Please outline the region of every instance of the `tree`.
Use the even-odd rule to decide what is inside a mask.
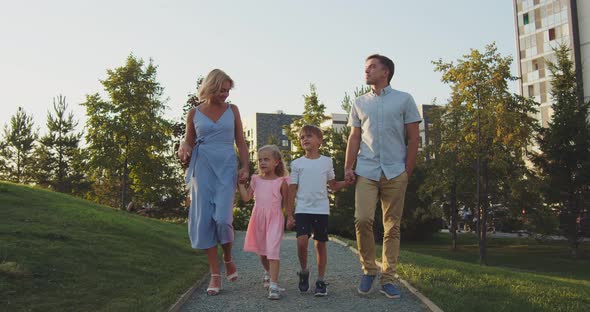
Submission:
[[[284,126],[287,132],[287,136],[291,142],[293,147],[290,157],[293,159],[303,156],[304,152],[299,139],[299,130],[305,125],[313,125],[320,127],[323,122],[329,119],[325,114],[325,105],[320,103],[318,97],[315,85],[311,84],[310,87],[310,95],[303,95],[304,99],[304,112],[301,118],[295,119],[290,126]],[[329,152],[328,147],[330,144],[328,136],[324,136],[324,142],[320,148],[320,154],[327,155]]]
[[[53,99],[53,113],[48,111],[47,118],[47,124],[48,133],[41,138],[35,152],[35,156],[37,165],[35,174],[36,182],[42,186],[49,187],[59,192],[72,193],[76,186],[81,184],[84,177],[82,172],[75,170],[74,161],[81,161],[80,157],[76,157],[80,152],[78,147],[82,133],[76,133],[75,129],[78,123],[74,119],[73,113],[66,114],[68,106],[64,96],[60,95]]]
[[[28,183],[32,181],[32,175],[34,171],[33,155],[34,143],[38,137],[37,130],[33,130],[34,124],[32,117],[25,112],[22,107],[18,107],[16,114],[10,117],[10,126],[6,125],[4,127],[2,143],[0,147],[0,156],[2,168],[0,173],[3,179],[17,183]]]
[[[472,192],[459,192],[468,188],[474,177],[470,169],[470,163],[466,161],[462,147],[466,145],[465,138],[461,130],[464,126],[466,111],[465,106],[459,105],[449,105],[447,106],[437,106],[429,111],[429,118],[432,124],[430,130],[431,142],[424,142],[424,156],[427,160],[424,164],[424,182],[419,186],[418,195],[423,201],[430,202],[433,209],[446,208],[446,219],[450,221],[450,228],[453,250],[456,249],[459,207],[470,205]]]
[[[139,205],[153,205],[170,196],[170,189],[177,181],[173,180],[174,172],[169,161],[172,150],[170,139],[172,135],[170,122],[163,117],[164,104],[161,98],[164,89],[157,80],[157,67],[151,59],[148,64],[131,54],[127,58],[126,65],[107,71],[107,78],[101,81],[110,100],[103,100],[98,93],[87,96],[85,104],[88,118],[86,139],[90,153],[89,165],[93,171],[93,177],[97,182],[92,195],[96,200],[124,208],[131,199]],[[119,195],[120,200],[115,200],[115,194]]]
[[[480,263],[486,264],[486,241],[487,219],[491,208],[500,205],[501,195],[509,193],[511,186],[506,176],[524,177],[527,170],[523,159],[526,147],[530,145],[538,124],[532,116],[536,111],[533,101],[508,92],[508,82],[517,79],[510,74],[511,57],[503,57],[497,51],[495,44],[489,44],[483,53],[474,49],[455,64],[451,62],[435,61],[435,70],[442,73],[442,81],[451,85],[450,109],[464,109],[460,132],[464,137],[465,144],[460,147],[461,151],[458,156],[465,158],[465,162],[472,164],[475,170],[475,200],[471,207],[475,207],[476,223],[479,245]]]
[[[556,62],[548,62],[552,78],[553,118],[548,127],[541,130],[537,141],[539,145],[540,153],[533,154],[532,159],[539,168],[545,183],[544,193],[548,204],[559,213],[562,234],[569,240],[570,254],[575,258],[578,254],[578,248],[581,238],[579,227],[579,220],[587,211],[585,200],[590,190],[590,139],[589,110],[590,102],[584,102],[579,100],[576,93],[578,86],[573,63],[570,57],[570,51],[568,47],[562,46],[555,50],[556,56]]]
[[[178,150],[179,144],[184,138],[186,127],[186,117],[189,111],[193,108],[199,105],[199,99],[197,93],[189,93],[187,100],[183,107],[183,111],[182,115],[177,122],[172,125],[173,132],[174,150]],[[204,79],[202,76],[199,76],[196,81],[196,90],[198,90],[202,83]]]
[[[178,149],[181,142],[184,138],[186,127],[186,117],[189,111],[200,104],[200,101],[196,92],[194,93],[189,93],[186,101],[183,107],[183,113],[178,119],[178,121],[172,124],[172,139],[173,145],[172,152],[169,157],[173,172],[173,176],[169,178],[178,181],[170,185],[169,194],[166,200],[162,204],[163,207],[168,208],[180,207],[187,203],[187,191],[184,185],[184,179],[179,179],[183,177],[185,170],[188,166],[188,164],[182,164],[178,158],[176,152]],[[196,79],[196,86],[195,90],[198,90],[204,79],[201,75]]]

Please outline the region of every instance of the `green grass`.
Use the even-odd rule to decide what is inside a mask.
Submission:
[[[35,188],[0,182],[0,311],[165,311],[185,291],[208,271],[207,261],[203,254],[191,249],[185,225],[170,224],[130,214],[69,196]]]
[[[478,265],[478,249],[475,234],[464,234],[459,236],[459,245],[457,251],[451,251],[450,234],[440,234],[426,242],[408,242],[402,241],[398,274],[413,285],[445,311],[516,311],[520,312],[533,311],[590,311],[590,247],[588,243],[581,246],[582,253],[587,256],[577,259],[568,258],[567,244],[561,241],[543,242],[521,238],[489,238],[488,249],[488,266]],[[381,255],[381,245],[376,254]]]

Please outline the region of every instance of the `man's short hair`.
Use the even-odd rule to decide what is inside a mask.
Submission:
[[[321,140],[323,141],[323,134],[320,128],[316,126],[312,125],[304,125],[301,129],[299,135],[299,137],[304,134],[311,134],[316,136]]]
[[[371,59],[375,59],[379,60],[379,62],[389,70],[388,81],[389,84],[394,74],[395,68],[394,62],[392,60],[385,56],[378,54],[374,54],[367,57],[366,60],[367,61]]]

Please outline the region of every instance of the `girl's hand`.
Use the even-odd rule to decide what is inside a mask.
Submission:
[[[293,229],[295,225],[295,220],[293,216],[288,216],[287,221],[286,228],[289,230]]]
[[[248,181],[249,175],[249,169],[247,168],[243,168],[239,170],[238,175],[238,181],[240,184],[244,184]]]
[[[184,141],[180,144],[177,154],[178,153],[179,160],[184,164],[186,164],[191,157],[192,151],[192,149],[190,145]]]

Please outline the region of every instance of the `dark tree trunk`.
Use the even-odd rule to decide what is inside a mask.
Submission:
[[[477,231],[480,238],[479,241],[479,248],[480,264],[487,265],[487,234],[486,227],[487,215],[489,203],[488,188],[489,184],[488,165],[488,161],[484,158],[482,169],[483,190],[482,192],[481,211],[477,221]]]
[[[454,180],[451,186],[451,196],[450,200],[451,210],[451,223],[452,245],[452,250],[456,252],[457,244],[457,226],[458,216],[456,198],[456,193],[457,189],[456,180]]]

